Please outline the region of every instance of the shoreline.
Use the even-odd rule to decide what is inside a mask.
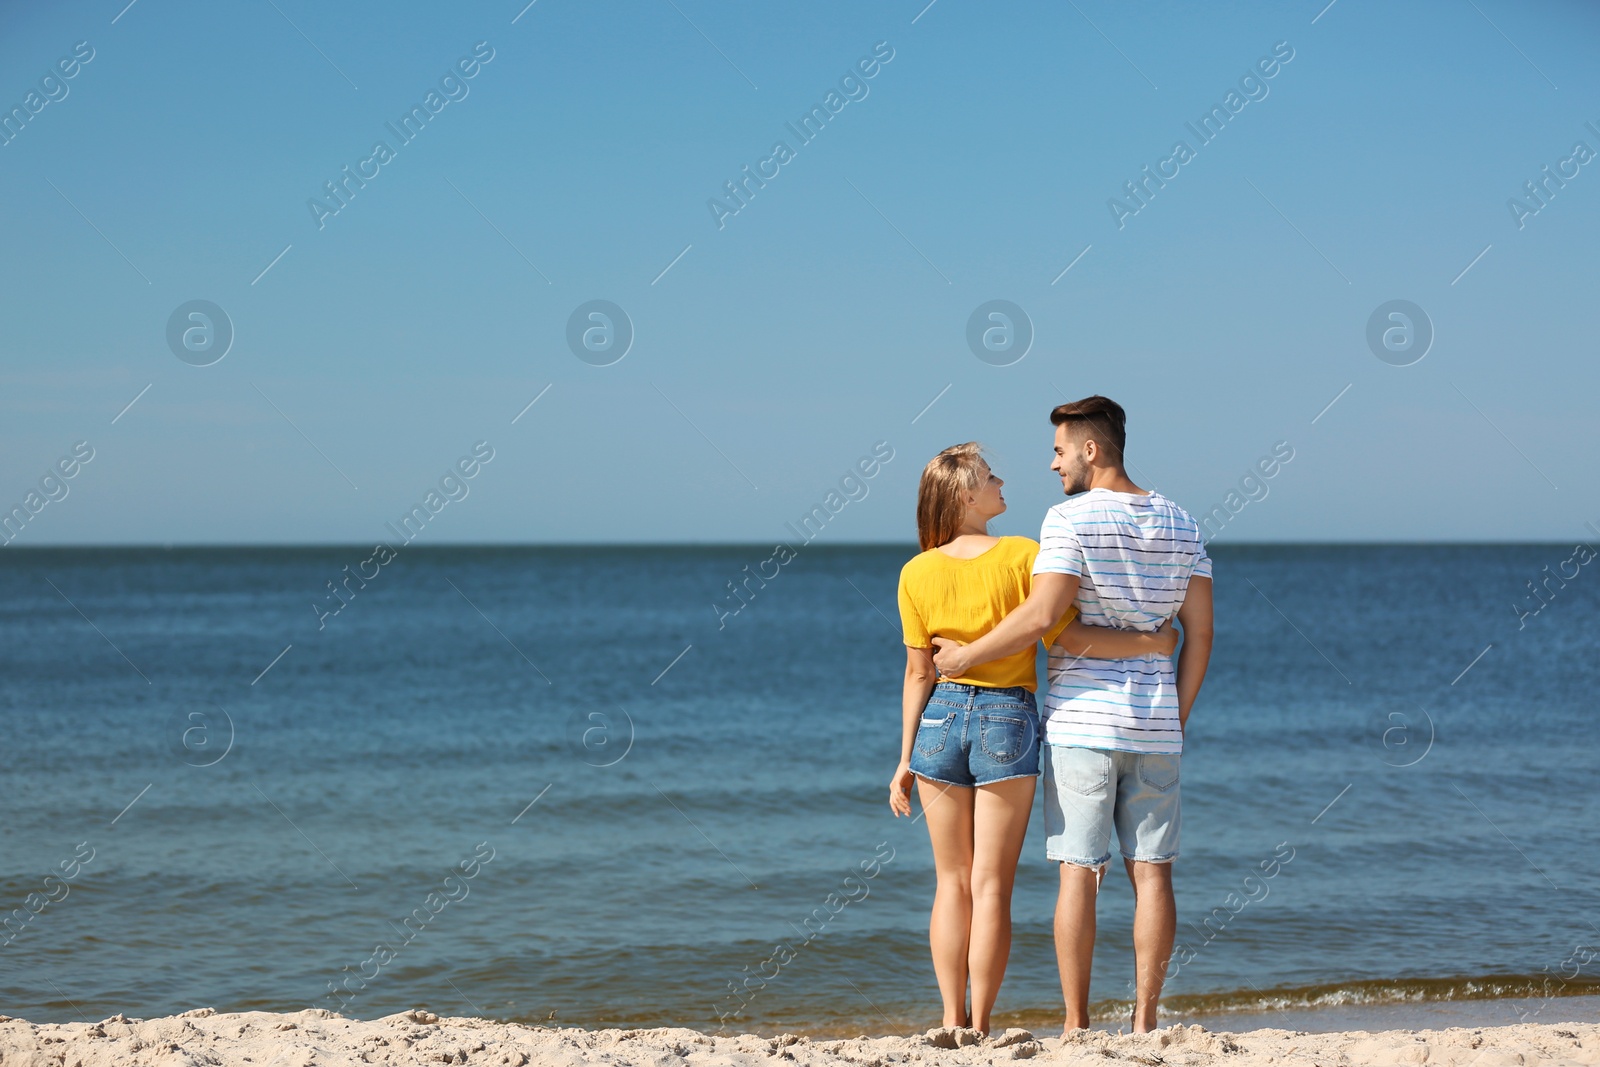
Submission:
[[[1498,1027],[1521,1024],[1600,1023],[1600,988],[1591,982],[1562,982],[1541,995],[1508,995],[1508,991],[1528,988],[1524,979],[1378,981],[1251,990],[1250,994],[1188,995],[1162,1000],[1161,1027],[1200,1025],[1217,1033],[1279,1028],[1308,1033]],[[806,1020],[779,1017],[771,1020],[731,1021],[726,1030],[707,1030],[719,1036],[748,1032],[768,1037],[787,1032],[803,1034],[815,1041],[854,1037],[863,1031],[859,1021],[813,1018]],[[1060,1012],[1029,1010],[995,1012],[995,1028],[1024,1028],[1040,1036],[1059,1037],[1062,1033]],[[1101,1001],[1091,1005],[1091,1030],[1115,1034],[1125,1028],[1132,1001]],[[865,1029],[874,1031],[901,1026],[906,1034],[937,1021],[936,1013],[917,1021],[892,1012],[878,1015]],[[574,1023],[574,1027],[609,1028],[660,1026],[658,1021]]]
[[[595,1063],[645,1067],[752,1067],[775,1059],[807,1067],[886,1067],[890,1064],[984,1065],[1035,1058],[1068,1064],[1102,1064],[1108,1060],[1147,1064],[1249,1067],[1268,1064],[1440,1064],[1449,1067],[1499,1067],[1506,1064],[1600,1065],[1600,1022],[1548,1022],[1435,1029],[1344,1030],[1317,1033],[1280,1028],[1211,1030],[1200,1024],[1178,1023],[1146,1035],[1117,1035],[1104,1030],[1077,1031],[1062,1038],[1011,1030],[966,1047],[935,1047],[919,1035],[828,1039],[793,1035],[709,1034],[685,1028],[583,1030],[440,1016],[418,1009],[365,1021],[325,1011],[219,1013],[203,1008],[145,1021],[116,1015],[102,1021],[36,1024],[0,1015],[0,1063],[71,1063],[79,1067],[220,1063],[285,1064],[301,1067],[323,1063],[468,1063],[544,1067],[574,1067]],[[1594,1005],[1577,1005],[1592,1015]]]
[[[1174,1017],[1171,1021],[1182,1024],[1197,1023],[1213,1030],[1285,1029],[1308,1033],[1466,1028],[1487,1029],[1519,1025],[1600,1024],[1600,994],[1564,994],[1550,997],[1468,997],[1449,999],[1298,1005],[1260,1010],[1240,1009],[1218,1012],[1198,1012]]]

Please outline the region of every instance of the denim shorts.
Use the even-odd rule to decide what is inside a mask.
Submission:
[[[1048,859],[1098,869],[1110,861],[1110,836],[1114,825],[1123,858],[1137,862],[1166,863],[1178,856],[1180,827],[1180,756],[1051,745],[1044,746],[1046,851]]]
[[[953,682],[938,682],[926,706],[915,738],[910,768],[918,776],[945,784],[970,787],[1039,774],[1040,723],[1033,693],[1023,687],[985,687]]]

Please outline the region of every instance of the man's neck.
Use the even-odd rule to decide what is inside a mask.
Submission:
[[[1148,491],[1135,484],[1122,469],[1096,468],[1092,476],[1089,489],[1105,489],[1111,491],[1139,495],[1148,495]]]

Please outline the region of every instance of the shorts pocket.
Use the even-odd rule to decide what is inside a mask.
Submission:
[[[1176,755],[1146,753],[1140,756],[1138,774],[1140,780],[1144,785],[1161,792],[1169,791],[1178,785],[1180,777],[1180,758]]]
[[[926,756],[933,756],[942,751],[945,746],[950,729],[956,716],[954,712],[938,718],[928,717],[926,710],[919,726],[915,741],[916,750]]]
[[[1100,798],[1107,796],[1112,759],[1107,753],[1098,750],[1054,745],[1049,754],[1054,779],[1060,788],[1083,797]]]
[[[1029,716],[1021,709],[1013,711],[1005,712],[984,712],[979,714],[979,733],[981,749],[995,764],[1006,765],[1015,762],[1025,754],[1037,735]]]

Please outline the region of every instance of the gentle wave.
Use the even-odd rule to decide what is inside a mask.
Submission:
[[[1363,1007],[1436,1002],[1590,996],[1600,995],[1600,977],[1581,974],[1571,980],[1547,974],[1501,974],[1457,977],[1360,980],[1323,984],[1166,996],[1161,1003],[1163,1016],[1189,1017],[1347,1007]],[[1000,1024],[1039,1029],[1061,1026],[1061,1011],[1052,1008],[1048,1011],[1028,1010],[996,1016]],[[1132,1001],[1111,999],[1091,1004],[1091,1015],[1095,1022],[1113,1023],[1127,1019],[1133,1007]]]

